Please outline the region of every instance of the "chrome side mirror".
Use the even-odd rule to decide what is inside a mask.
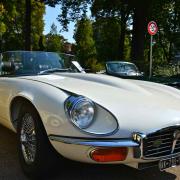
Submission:
[[[71,62],[73,66],[77,69],[77,71],[82,73],[86,73],[79,63],[80,62],[74,61]]]

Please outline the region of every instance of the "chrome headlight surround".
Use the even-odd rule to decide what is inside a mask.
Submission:
[[[65,102],[65,110],[71,122],[77,127],[81,129],[86,129],[92,124],[94,120],[95,110],[95,106],[93,102],[89,99],[82,96],[70,96]]]

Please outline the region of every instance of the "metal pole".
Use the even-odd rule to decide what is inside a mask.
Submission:
[[[153,41],[153,37],[151,34],[150,45],[150,68],[149,75],[149,79],[151,79],[152,75],[152,65],[153,61],[152,52]]]

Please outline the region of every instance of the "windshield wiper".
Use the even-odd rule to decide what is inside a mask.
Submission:
[[[65,69],[55,68],[51,68],[53,69],[49,69],[41,71],[38,73],[39,75],[49,73],[62,72],[66,72],[71,70],[69,69]]]

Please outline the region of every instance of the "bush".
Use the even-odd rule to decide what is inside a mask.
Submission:
[[[97,59],[93,58],[89,59],[86,63],[86,65],[87,69],[90,69],[92,73],[93,71],[94,73],[104,69],[104,65],[98,62]]]
[[[165,66],[156,66],[158,67],[154,68],[153,73],[155,76],[175,76],[179,74],[180,74],[179,69],[180,71],[180,67],[172,65],[167,65]]]

